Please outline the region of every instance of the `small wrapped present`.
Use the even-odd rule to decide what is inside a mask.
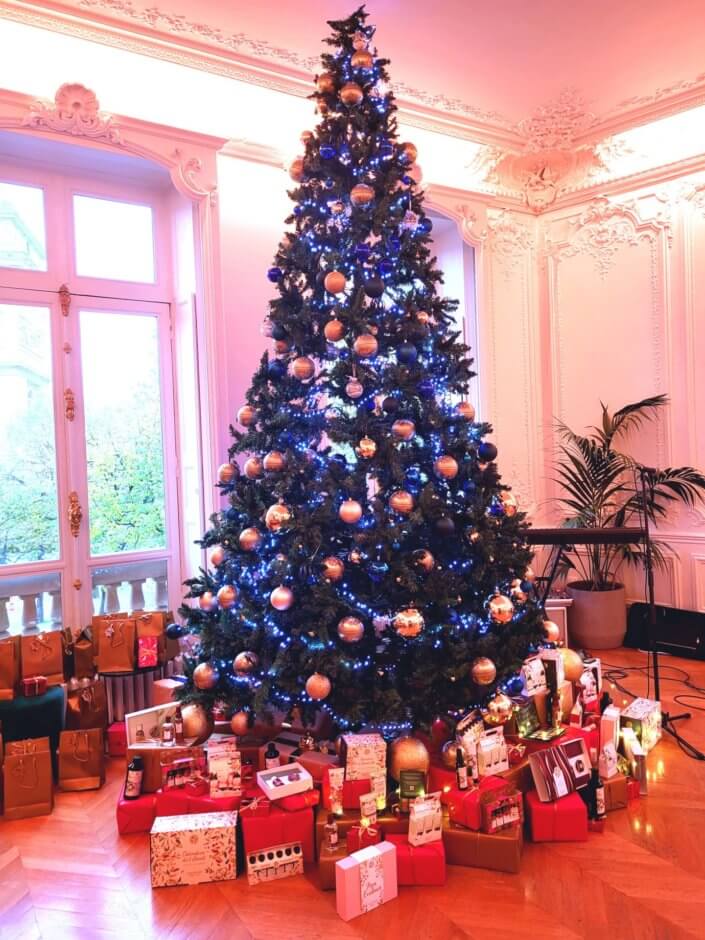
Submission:
[[[628,781],[626,776],[618,774],[608,780],[604,780],[605,808],[607,812],[627,807],[628,801]]]
[[[447,801],[449,820],[457,825],[461,825],[474,830],[480,830],[482,826],[482,812],[480,798],[484,793],[495,791],[503,791],[507,789],[508,785],[505,779],[495,776],[489,776],[481,779],[478,786],[465,790],[453,789],[447,793]]]
[[[484,732],[477,744],[477,754],[478,772],[481,777],[496,774],[509,768],[507,744],[501,726]]]
[[[385,837],[391,833],[407,834],[409,826],[409,815],[396,811],[397,807],[377,813],[377,823],[374,828],[378,829]],[[353,827],[360,826],[360,817],[359,812],[348,811],[341,816],[336,816],[336,821],[340,838],[346,838]],[[315,836],[317,849],[320,855],[321,849],[325,842],[325,825],[327,821],[327,813],[319,812],[316,817],[315,828]]]
[[[320,791],[311,789],[305,792],[291,795],[277,800],[277,806],[288,812],[295,812],[308,807],[314,807],[318,805],[320,801]]]
[[[242,797],[241,819],[248,818],[260,818],[269,816],[272,804],[265,795],[258,791],[258,795],[249,795]]]
[[[249,885],[255,885],[304,873],[304,864],[301,844],[297,842],[268,847],[255,852],[247,853],[246,860],[247,879]]]
[[[313,781],[311,776],[298,762],[294,762],[268,770],[258,771],[256,777],[258,785],[264,794],[271,800],[277,800],[292,795],[306,792],[313,788]]]
[[[526,813],[532,840],[536,842],[549,841],[583,841],[587,839],[588,826],[587,807],[580,795],[575,792],[549,803],[541,801],[535,790],[525,795]]]
[[[319,886],[322,891],[335,890],[336,875],[335,870],[336,863],[350,854],[347,845],[346,840],[342,839],[331,849],[324,845],[319,852],[318,864],[319,878]]]
[[[521,792],[506,786],[504,789],[483,793],[480,798],[480,804],[482,816],[482,832],[493,834],[513,826],[521,826],[523,821],[523,798]]]
[[[157,666],[159,662],[158,637],[154,636],[148,636],[144,637],[138,637],[137,642],[137,668],[153,668]]]
[[[640,782],[628,776],[627,781],[627,797],[628,801],[640,798],[641,792]]]
[[[340,772],[344,768],[329,768],[324,774],[322,780],[323,807],[335,813],[338,809],[337,800],[340,799],[340,806],[344,809],[359,809],[359,798],[370,791],[370,779],[352,780],[342,780],[340,787],[331,784],[332,779],[342,776]]]
[[[171,676],[173,677],[155,680],[152,684],[152,706],[176,704],[176,691],[181,688],[186,681],[186,676]]]
[[[430,791],[440,791],[442,805],[447,805],[451,793],[456,787],[457,780],[455,771],[445,767],[437,761],[432,759],[428,773],[428,787]]]
[[[345,768],[345,780],[369,780],[372,772],[386,771],[386,760],[387,746],[381,735],[376,733],[370,734],[347,734],[342,736],[341,755],[341,761]]]
[[[659,702],[644,698],[637,698],[621,712],[620,725],[622,729],[632,728],[645,754],[649,752],[661,738],[662,728],[661,707]]]
[[[157,814],[156,797],[155,793],[144,793],[135,799],[127,800],[121,792],[117,805],[116,816],[118,831],[121,835],[135,833],[150,832]]]
[[[411,803],[408,836],[409,843],[413,846],[419,846],[440,840],[442,836],[442,812],[439,791],[416,799]]]
[[[342,920],[348,921],[389,901],[396,897],[398,892],[397,881],[396,848],[391,842],[383,842],[377,845],[369,846],[342,859],[336,863],[336,909]]]
[[[369,845],[373,845],[382,841],[382,832],[379,826],[359,825],[353,825],[347,832],[346,838],[347,842],[348,854],[357,851]]]
[[[523,827],[513,827],[492,835],[445,823],[443,831],[443,841],[447,864],[490,869],[496,871],[515,873],[519,871],[523,842]]]
[[[297,756],[297,760],[311,775],[315,782],[321,782],[327,769],[339,766],[339,759],[337,754],[324,752],[317,750],[304,750]]]
[[[28,697],[35,697],[45,693],[48,687],[47,678],[44,676],[33,676],[21,679],[21,685],[22,695]]]
[[[237,812],[224,813],[208,813],[167,817],[157,817],[152,826],[150,837],[150,866],[152,887],[196,884],[234,879],[236,875],[236,838]]]
[[[287,812],[272,804],[267,815],[262,816],[248,814],[243,806],[240,816],[245,850],[248,854],[272,846],[295,842],[301,842],[304,862],[313,862],[315,858],[314,849],[314,816],[312,807],[294,812]]]
[[[124,721],[112,723],[107,730],[107,739],[108,753],[110,757],[125,757],[127,748],[127,742]]]
[[[397,856],[397,877],[399,886],[436,886],[445,884],[446,878],[446,857],[443,841],[439,839],[429,843],[418,845],[411,843],[408,837],[400,834],[393,834],[387,837],[387,841],[395,845]]]

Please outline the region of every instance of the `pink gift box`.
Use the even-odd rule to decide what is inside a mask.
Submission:
[[[368,846],[336,862],[336,908],[338,914],[344,921],[348,921],[395,898],[398,894],[397,879],[397,854],[396,847],[393,843],[385,841],[377,845]]]
[[[153,706],[170,704],[176,700],[175,692],[182,687],[186,680],[185,677],[172,677],[168,678],[155,680],[152,685],[152,690]]]

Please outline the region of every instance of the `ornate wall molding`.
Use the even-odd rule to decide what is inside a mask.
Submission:
[[[519,267],[526,262],[535,247],[535,240],[532,232],[519,218],[516,214],[503,210],[496,215],[488,218],[486,232],[486,236],[494,259],[501,269],[503,278],[508,281]]]
[[[120,131],[110,115],[101,114],[99,110],[99,102],[94,92],[85,86],[78,83],[64,83],[56,92],[53,105],[36,100],[22,120],[22,124],[26,127],[42,129],[105,142],[117,146],[122,146]]]

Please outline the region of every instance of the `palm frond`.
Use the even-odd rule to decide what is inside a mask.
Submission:
[[[668,396],[664,394],[658,394],[624,406],[615,412],[610,423],[610,431],[605,437],[605,446],[610,446],[615,437],[626,434],[642,426],[645,422],[655,420],[658,409],[668,404]],[[604,404],[602,410],[606,410]]]

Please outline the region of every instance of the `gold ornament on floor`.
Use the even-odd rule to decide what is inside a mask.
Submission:
[[[315,362],[309,357],[306,356],[296,357],[292,364],[291,369],[293,376],[301,381],[308,381],[315,375]]]
[[[461,401],[456,407],[456,412],[463,418],[469,422],[474,422],[476,413],[474,406],[468,401]]]
[[[351,66],[356,69],[371,69],[373,65],[374,61],[372,54],[365,49],[360,49],[353,54],[351,58]]]
[[[346,285],[346,277],[342,272],[336,270],[328,272],[324,279],[324,287],[327,292],[334,294],[344,292]]]
[[[451,455],[442,455],[434,462],[434,471],[436,475],[444,479],[452,479],[457,476],[459,469],[457,461]]]
[[[271,592],[270,597],[270,603],[277,611],[286,611],[294,604],[294,594],[289,588],[280,585]]]
[[[249,427],[255,423],[257,415],[255,408],[248,404],[240,408],[237,414],[237,420],[243,427]]]
[[[345,569],[344,562],[336,556],[327,556],[322,563],[322,575],[325,581],[335,582],[339,581],[343,576]]]
[[[307,680],[305,684],[305,690],[309,697],[315,700],[323,700],[330,694],[331,688],[330,680],[326,676],[319,673],[313,673]]]
[[[231,731],[238,736],[244,736],[248,731],[249,725],[248,714],[244,711],[239,711],[232,715],[230,722]]]
[[[561,631],[558,624],[550,620],[543,621],[543,626],[545,637],[548,642],[559,643],[561,636]]]
[[[416,431],[415,425],[413,421],[406,419],[399,419],[394,422],[392,426],[392,433],[395,439],[402,441],[409,441],[414,435]]]
[[[209,564],[215,567],[219,567],[223,563],[225,556],[225,552],[222,546],[218,545],[212,547],[209,554]]]
[[[248,527],[241,532],[238,539],[240,547],[245,551],[253,551],[260,547],[263,538],[262,533],[257,529],[253,527]]]
[[[442,746],[441,755],[442,762],[445,767],[449,769],[455,770],[456,768],[457,753],[459,745],[457,741],[453,740],[449,740]]]
[[[513,704],[511,699],[506,694],[499,692],[490,701],[487,706],[485,717],[485,721],[491,724],[498,725],[508,721],[512,714],[513,710]]]
[[[364,206],[369,204],[374,199],[375,191],[373,187],[363,183],[360,183],[353,187],[350,193],[351,202],[356,206]]]
[[[393,619],[393,626],[397,634],[405,638],[415,638],[420,634],[424,627],[425,623],[423,615],[416,608],[407,608],[398,612]]]
[[[408,164],[416,161],[418,154],[417,147],[411,142],[404,142],[399,145],[400,154]]]
[[[584,670],[583,660],[577,652],[567,647],[563,647],[560,651],[561,656],[563,660],[565,679],[572,682],[578,682]]]
[[[220,677],[218,670],[209,663],[203,662],[196,666],[193,672],[193,682],[196,687],[201,690],[210,690],[216,686]]]
[[[244,472],[246,477],[251,480],[257,479],[263,475],[264,470],[261,458],[257,457],[249,457],[244,464]]]
[[[206,591],[199,597],[198,601],[200,609],[207,612],[214,610],[217,606],[217,600],[211,591]]]
[[[284,455],[278,451],[271,451],[264,457],[263,464],[264,470],[267,472],[281,472],[284,468],[286,463]]]
[[[431,572],[435,564],[435,559],[431,552],[426,549],[419,549],[414,552],[412,558],[415,565],[427,574]]]
[[[217,593],[218,604],[224,609],[231,609],[235,604],[238,597],[238,592],[235,586],[231,585],[224,585]]]
[[[324,334],[327,340],[331,342],[337,342],[344,336],[345,330],[344,324],[339,319],[332,319],[324,325]]]
[[[332,94],[335,90],[335,84],[334,77],[329,73],[323,72],[316,80],[317,91],[322,94]]]
[[[472,662],[471,673],[473,681],[478,685],[489,685],[495,680],[497,672],[494,662],[489,657],[479,657]]]
[[[389,749],[388,772],[393,779],[398,782],[402,771],[417,771],[424,774],[428,773],[430,762],[430,754],[422,741],[410,735],[402,735],[391,742]]]
[[[304,160],[302,157],[298,157],[290,163],[289,174],[292,180],[300,183],[304,176]]]
[[[360,440],[356,449],[356,453],[361,457],[365,459],[370,459],[375,456],[377,448],[376,442],[372,439],[366,436]]]
[[[489,600],[488,607],[491,619],[496,623],[505,624],[510,622],[514,615],[514,607],[510,598],[500,594],[496,594]]]
[[[337,629],[338,635],[344,642],[349,643],[358,642],[364,636],[364,624],[359,619],[352,616],[348,616],[343,618],[339,621]]]
[[[218,469],[218,482],[222,484],[229,484],[233,482],[237,475],[236,467],[230,463],[224,463]]]
[[[376,354],[378,350],[378,343],[374,336],[370,334],[362,334],[355,339],[353,347],[355,354],[361,358],[368,358]]]
[[[389,499],[389,507],[396,512],[403,514],[408,514],[412,512],[414,507],[414,500],[412,495],[406,491],[399,490],[392,493]]]
[[[259,657],[254,651],[241,651],[235,658],[233,662],[233,669],[236,674],[240,676],[246,675],[256,669],[259,664]]]
[[[516,498],[509,490],[502,490],[500,493],[500,498],[503,505],[505,515],[508,517],[512,517],[518,512],[518,503]]]
[[[191,703],[182,707],[183,732],[186,739],[195,739],[190,743],[194,746],[202,744],[209,738],[213,731],[214,723],[212,718],[201,705]]]
[[[278,532],[290,522],[292,518],[292,513],[288,506],[280,502],[269,507],[265,515],[265,523],[268,529],[273,532]]]
[[[361,87],[356,82],[347,82],[341,89],[339,95],[342,102],[347,105],[352,106],[359,104],[363,99],[364,93]]]
[[[362,515],[362,507],[360,503],[354,500],[349,499],[344,501],[341,505],[339,511],[339,516],[344,523],[351,524],[358,522]]]
[[[345,391],[348,396],[353,399],[357,399],[361,397],[364,392],[364,388],[357,378],[351,377],[345,387]]]

